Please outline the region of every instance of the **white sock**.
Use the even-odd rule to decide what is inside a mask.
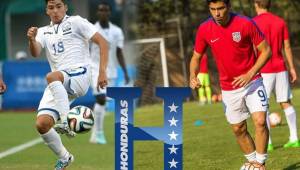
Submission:
[[[58,81],[54,81],[48,85],[51,92],[54,98],[57,108],[58,111],[60,115],[60,117],[62,121],[63,122],[67,120],[67,114],[70,109],[68,96],[67,92],[62,83],[63,82]]]
[[[286,117],[290,132],[290,138],[289,140],[293,142],[298,140],[297,131],[296,113],[296,112],[293,106],[291,106],[285,109],[284,110]]]
[[[102,132],[103,132],[104,128],[104,124],[105,110],[105,105],[101,105],[97,103],[94,106],[94,110],[95,120],[94,125],[95,129],[94,129],[96,134]]]
[[[48,132],[44,134],[40,134],[45,143],[60,159],[62,158],[66,158],[69,154],[69,153],[63,145],[60,137],[58,133],[52,128],[48,131]]]
[[[268,109],[266,116],[267,115],[266,121],[267,123],[268,131],[269,129],[269,135],[268,144],[272,144],[271,136],[271,132],[270,131],[271,131],[269,117],[269,115],[270,113]]]
[[[267,158],[267,154],[261,154],[256,152],[256,161],[261,164],[264,164]]]
[[[255,151],[249,154],[245,155],[244,155],[249,162],[252,162],[256,160],[256,152]]]

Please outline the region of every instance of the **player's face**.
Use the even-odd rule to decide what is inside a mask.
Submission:
[[[221,1],[216,1],[218,2],[211,2],[209,5],[209,9],[212,16],[216,22],[217,24],[222,25],[226,25],[228,21],[229,17],[229,10],[230,6],[225,3]]]
[[[66,5],[61,1],[63,0],[50,0],[49,2],[48,0],[46,11],[47,14],[50,18],[52,22],[56,24],[61,22],[64,17],[66,14],[67,8],[68,10],[67,5]]]
[[[107,22],[109,20],[110,14],[110,7],[106,5],[99,5],[98,7],[97,14],[100,22]]]

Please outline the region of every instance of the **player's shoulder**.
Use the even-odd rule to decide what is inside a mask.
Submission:
[[[82,17],[78,15],[74,15],[76,16],[68,16],[68,20],[71,22],[76,22],[89,21],[87,19]]]
[[[205,21],[203,21],[198,27],[198,29],[204,29],[208,27],[212,24],[214,23],[214,21],[212,17],[207,18]]]
[[[39,27],[38,30],[38,31],[43,33],[48,32],[50,31],[48,30],[52,27],[50,25],[46,25],[46,26]]]

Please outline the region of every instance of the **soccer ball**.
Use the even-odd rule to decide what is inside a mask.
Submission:
[[[265,166],[263,165],[262,165],[255,163],[246,162],[240,169],[241,170],[265,170]]]
[[[68,124],[71,130],[77,133],[80,133],[87,132],[92,128],[94,123],[94,119],[92,110],[85,106],[76,106],[71,109],[68,114],[67,117]]]
[[[273,127],[280,125],[282,120],[281,117],[279,113],[274,112],[270,114],[269,117],[270,126]]]

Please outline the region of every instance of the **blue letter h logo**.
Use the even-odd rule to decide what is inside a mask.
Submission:
[[[182,108],[183,100],[190,95],[190,88],[156,88],[156,95],[164,100],[164,127],[134,127],[133,122],[133,115],[134,111],[133,107],[134,103],[134,99],[141,95],[141,89],[136,87],[137,88],[108,88],[108,96],[114,98],[116,103],[115,110],[115,170],[133,170],[134,150],[133,142],[137,140],[159,140],[164,142],[164,170],[183,170],[182,159],[183,147],[182,140],[183,142],[182,123]]]

